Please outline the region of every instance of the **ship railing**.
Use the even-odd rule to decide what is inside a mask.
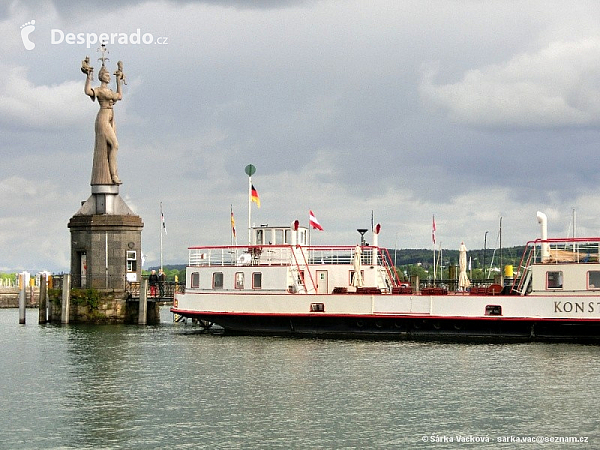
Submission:
[[[259,246],[214,246],[192,247],[188,248],[190,266],[234,266],[257,265],[289,265],[294,258],[292,245],[261,245]],[[355,250],[355,246],[298,246],[304,253],[306,260],[306,264],[313,265],[321,264],[348,265],[353,264]],[[382,266],[389,270],[388,277],[393,280],[395,275],[390,267],[390,259],[386,249],[364,246],[361,250],[361,265]]]
[[[284,265],[289,264],[291,250],[291,246],[225,246],[221,247],[197,247],[189,248],[189,266],[236,266],[259,265]]]
[[[533,253],[531,260],[531,264],[540,263],[546,264],[569,263],[598,263],[600,252],[600,237],[590,238],[585,238],[556,238],[543,240],[539,239],[528,242],[525,251],[526,253],[530,249]]]
[[[600,263],[600,237],[592,238],[566,238],[538,239],[530,241],[526,245],[513,282],[512,291],[524,295],[531,280],[531,266],[535,264],[594,263]]]

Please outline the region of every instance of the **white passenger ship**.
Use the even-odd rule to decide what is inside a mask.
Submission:
[[[185,292],[176,294],[172,312],[184,317],[195,318],[206,324],[218,324],[226,333],[241,334],[400,338],[503,339],[534,340],[600,340],[600,238],[546,239],[545,215],[537,213],[542,226],[542,238],[528,242],[514,279],[506,279],[503,284],[452,291],[440,287],[419,289],[419,285],[399,282],[388,251],[378,246],[378,236],[375,231],[370,245],[346,246],[312,246],[307,243],[308,229],[296,225],[288,227],[252,227],[252,245],[190,247]]]

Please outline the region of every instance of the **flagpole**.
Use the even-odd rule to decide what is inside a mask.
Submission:
[[[252,182],[251,177],[256,171],[256,167],[250,164],[245,167],[245,172],[248,176],[249,183],[248,186],[248,245],[251,245],[252,240],[251,239],[251,214],[252,192]]]
[[[441,243],[440,241],[439,248],[439,256],[440,274],[440,281],[442,281],[443,277],[443,253]]]
[[[251,196],[252,196],[251,192],[252,186],[251,175],[249,175],[248,196],[248,245],[251,245],[251,202],[252,204]]]
[[[163,222],[164,218],[162,208],[162,202],[160,202],[160,224],[159,228],[160,236],[160,268],[162,272],[163,266]]]
[[[436,229],[435,224],[435,217],[433,214],[432,223],[432,236],[433,256],[433,278],[434,284],[435,286],[436,274],[436,259],[435,238],[435,233]]]
[[[436,257],[435,242],[433,245],[433,278],[435,284],[436,276]]]

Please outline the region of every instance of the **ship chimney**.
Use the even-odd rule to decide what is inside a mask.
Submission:
[[[372,265],[377,265],[378,261],[378,236],[381,228],[381,224],[377,224],[373,229],[372,244],[373,248],[372,249]]]
[[[542,241],[548,240],[547,233],[547,215],[539,211],[537,213],[537,220],[541,227],[541,237]],[[542,242],[541,249],[541,262],[547,262],[550,256],[550,245],[546,242]]]
[[[292,222],[291,231],[291,240],[290,244],[293,246],[296,246],[298,242],[298,234],[299,222],[300,221],[296,220]]]

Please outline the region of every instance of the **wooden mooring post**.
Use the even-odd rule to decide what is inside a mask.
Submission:
[[[39,301],[39,324],[46,324],[48,319],[47,318],[47,274],[44,273],[40,275]]]
[[[25,324],[26,322],[26,278],[25,273],[20,274],[20,278],[21,284],[20,282],[19,303],[19,324]]]
[[[140,325],[147,325],[147,299],[148,279],[145,278],[141,280],[140,287],[139,301],[138,324]]]
[[[69,324],[70,301],[70,297],[71,275],[69,274],[64,274],[62,282],[62,290],[61,313],[61,324]]]

